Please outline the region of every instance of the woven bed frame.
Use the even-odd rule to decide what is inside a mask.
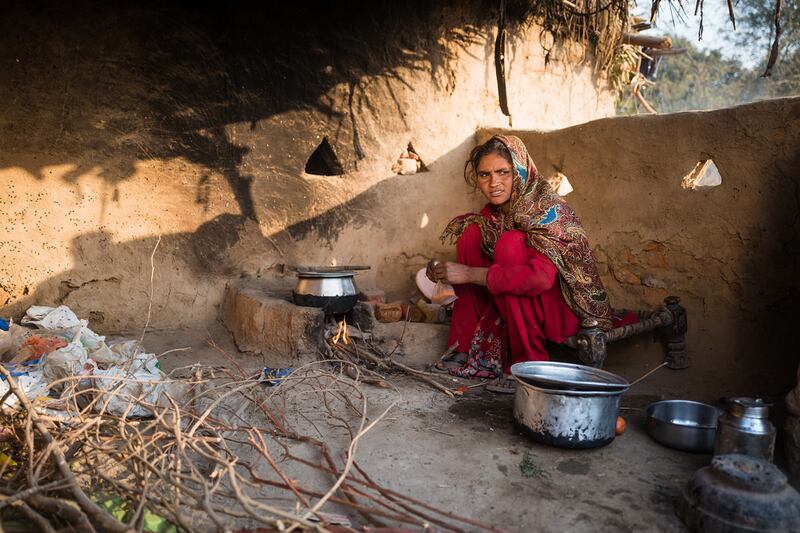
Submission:
[[[666,353],[664,361],[669,368],[676,369],[688,368],[689,364],[688,356],[685,350],[685,336],[687,329],[687,314],[685,309],[680,303],[680,298],[676,296],[668,296],[664,301],[664,305],[653,311],[635,311],[641,322],[605,331],[600,329],[596,320],[591,318],[583,320],[579,333],[564,340],[562,344],[577,351],[581,363],[598,368],[602,367],[607,355],[607,344],[616,341],[651,332],[661,338],[665,345]]]

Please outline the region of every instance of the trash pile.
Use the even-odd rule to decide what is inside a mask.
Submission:
[[[82,401],[93,400],[93,411],[128,416],[151,416],[153,411],[139,404],[129,410],[129,399],[144,397],[147,403],[157,404],[163,393],[175,386],[166,381],[155,354],[144,352],[139,341],[122,339],[106,342],[106,338],[97,334],[88,327],[88,321],[79,319],[71,309],[63,305],[58,307],[34,306],[28,309],[20,325],[8,321],[6,331],[0,331],[0,356],[6,369],[17,379],[22,390],[30,397],[44,402],[49,398],[56,398],[66,390],[68,384],[76,375],[81,377],[76,386],[77,391],[96,389],[95,398],[88,398],[87,392],[80,396]],[[0,384],[0,394],[5,397],[3,405],[13,405],[18,401],[14,395],[7,395],[8,385],[4,379]],[[57,408],[60,403],[50,401],[46,405]]]

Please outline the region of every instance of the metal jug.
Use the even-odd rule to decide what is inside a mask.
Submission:
[[[719,417],[714,447],[714,456],[736,453],[771,461],[773,460],[776,431],[774,426],[768,419],[768,406],[760,399],[737,397],[728,399],[725,412]]]

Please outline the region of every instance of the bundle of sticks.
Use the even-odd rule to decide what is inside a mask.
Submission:
[[[355,460],[360,439],[380,422],[394,404],[372,418],[367,416],[367,398],[362,389],[363,367],[339,360],[340,371],[333,371],[327,362],[313,363],[297,369],[276,386],[269,386],[263,379],[240,368],[222,369],[195,365],[174,370],[168,378],[181,387],[172,387],[153,404],[140,397],[125,396],[130,388],[115,389],[131,408],[139,404],[155,414],[143,419],[114,415],[97,408],[97,385],[83,377],[63,378],[60,412],[42,407],[40,399],[28,398],[8,371],[0,365],[0,372],[19,402],[0,410],[5,461],[0,466],[0,520],[22,517],[46,533],[61,531],[143,531],[145,517],[155,515],[186,531],[308,530],[349,531],[387,527],[457,531],[501,531],[497,527],[449,512],[378,484]],[[97,503],[108,494],[127,504],[125,516],[109,513]],[[375,365],[394,365],[383,358]]]
[[[398,361],[395,353],[402,343],[405,332],[405,328],[395,347],[388,353],[371,341],[370,337],[359,331],[357,335],[348,334],[348,327],[345,321],[336,322],[337,327],[329,332],[329,353],[324,356],[344,364],[341,367],[346,374],[354,378],[354,367],[361,367],[362,373],[358,379],[364,383],[386,388],[392,388],[382,373],[397,371],[434,388],[442,392],[451,398],[462,395],[469,388],[483,386],[483,383],[453,387],[448,385],[460,383],[458,379],[446,375],[429,372],[411,367]],[[451,347],[440,357],[443,359],[450,355],[456,347]]]

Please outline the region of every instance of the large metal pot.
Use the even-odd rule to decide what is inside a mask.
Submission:
[[[303,306],[322,308],[326,314],[341,314],[349,312],[354,306],[358,299],[358,291],[354,280],[355,272],[351,271],[321,272],[302,271],[297,272],[298,281],[293,293],[293,300],[295,304]]]
[[[593,448],[606,445],[614,439],[621,395],[627,389],[604,391],[564,390],[543,388],[530,384],[522,378],[515,376],[518,382],[515,394],[514,417],[521,430],[532,439],[545,444],[567,448]]]

